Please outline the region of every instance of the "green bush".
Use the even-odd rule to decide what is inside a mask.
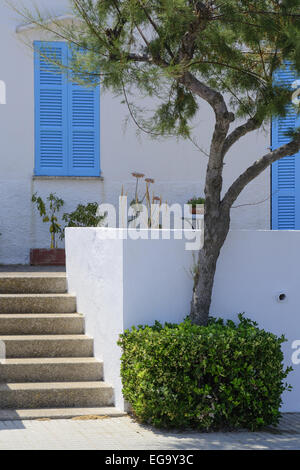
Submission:
[[[284,381],[291,369],[284,369],[281,345],[285,339],[258,328],[257,324],[239,315],[239,322],[236,326],[231,320],[225,324],[222,320],[211,320],[208,326],[194,326],[188,320],[178,325],[167,324],[163,326],[157,322],[153,327],[141,326],[127,331],[120,337],[119,344],[123,349],[121,368],[124,397],[130,404],[136,417],[142,421],[158,427],[192,427],[202,430],[230,429],[243,428],[254,430],[266,425],[277,425],[280,415],[279,411],[282,392],[291,388]]]
[[[98,215],[98,209],[99,205],[96,201],[95,203],[79,204],[77,207],[72,213],[65,213],[63,216],[63,221],[67,223],[65,227],[97,227],[101,221],[105,220],[105,216]],[[64,238],[64,232],[63,230],[61,238]]]

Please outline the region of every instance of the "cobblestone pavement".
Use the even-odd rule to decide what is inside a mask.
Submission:
[[[158,431],[146,426],[142,426],[133,421],[130,417],[112,418],[97,420],[64,420],[34,421],[14,421],[0,422],[0,450],[74,450],[78,449],[113,450],[193,450],[197,449],[210,450],[251,449],[255,450],[280,449],[287,450],[300,449],[300,413],[298,414],[285,414],[278,429],[267,429],[262,432],[207,433]]]

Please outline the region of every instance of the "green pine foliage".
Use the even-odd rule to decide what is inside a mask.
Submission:
[[[285,339],[258,328],[257,324],[239,315],[239,323],[235,324],[231,321],[211,320],[209,326],[198,326],[186,321],[178,325],[167,324],[163,326],[157,322],[153,327],[145,326],[126,331],[121,337],[119,343],[123,350],[121,371],[124,397],[130,404],[136,417],[143,422],[159,427],[194,428],[201,430],[211,430],[244,428],[255,430],[267,425],[276,425],[279,419],[282,393],[290,388],[284,381],[291,368],[284,369],[281,345]]]
[[[290,100],[290,93],[285,87],[277,88],[274,83],[274,71],[289,61],[294,63],[296,69],[300,74],[300,0],[229,0],[223,1],[199,0],[70,0],[76,19],[67,25],[56,22],[50,26],[45,15],[35,10],[21,8],[23,17],[47,29],[52,29],[58,40],[66,39],[74,49],[73,78],[92,86],[100,80],[103,88],[108,88],[124,97],[138,126],[155,137],[174,135],[190,138],[199,106],[198,96],[180,82],[184,74],[191,73],[202,82],[223,94],[229,95],[231,110],[238,116],[253,116],[261,124],[273,115],[285,114],[285,106]],[[146,113],[144,105],[139,105],[138,97],[153,97],[153,108]]]

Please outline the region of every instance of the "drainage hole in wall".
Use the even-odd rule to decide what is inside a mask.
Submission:
[[[286,294],[282,293],[280,295],[279,293],[278,300],[281,302],[286,300]]]

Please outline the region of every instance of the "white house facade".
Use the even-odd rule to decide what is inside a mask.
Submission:
[[[129,113],[121,98],[98,90],[85,90],[69,82],[62,76],[45,72],[39,50],[53,45],[52,40],[31,26],[22,24],[21,18],[4,3],[0,2],[0,81],[1,85],[0,111],[0,264],[28,264],[30,249],[48,247],[49,243],[48,229],[42,222],[31,201],[31,197],[36,192],[44,198],[52,191],[65,201],[64,213],[74,210],[79,203],[96,202],[117,204],[123,186],[126,192],[133,192],[135,183],[131,175],[133,171],[141,172],[155,180],[154,193],[169,203],[186,203],[190,197],[203,195],[207,157],[190,142],[171,140],[155,141],[145,135],[137,136],[136,127],[130,120],[125,129],[124,123]],[[273,181],[270,168],[248,186],[232,209],[232,229],[300,228],[295,213],[297,202],[297,188],[300,184],[297,180],[296,161],[293,156],[286,163],[273,169]],[[243,170],[267,151],[271,144],[271,129],[264,129],[243,138],[226,157],[224,175],[224,191]],[[214,123],[214,116],[206,104],[202,103],[194,134],[198,144],[207,150]],[[49,6],[55,16],[68,15],[68,0],[38,0],[37,5],[41,7]],[[58,41],[54,46],[64,61],[68,62],[68,49],[66,44]],[[281,142],[282,122],[273,126],[273,145]],[[32,5],[31,0],[25,0],[24,4]]]

